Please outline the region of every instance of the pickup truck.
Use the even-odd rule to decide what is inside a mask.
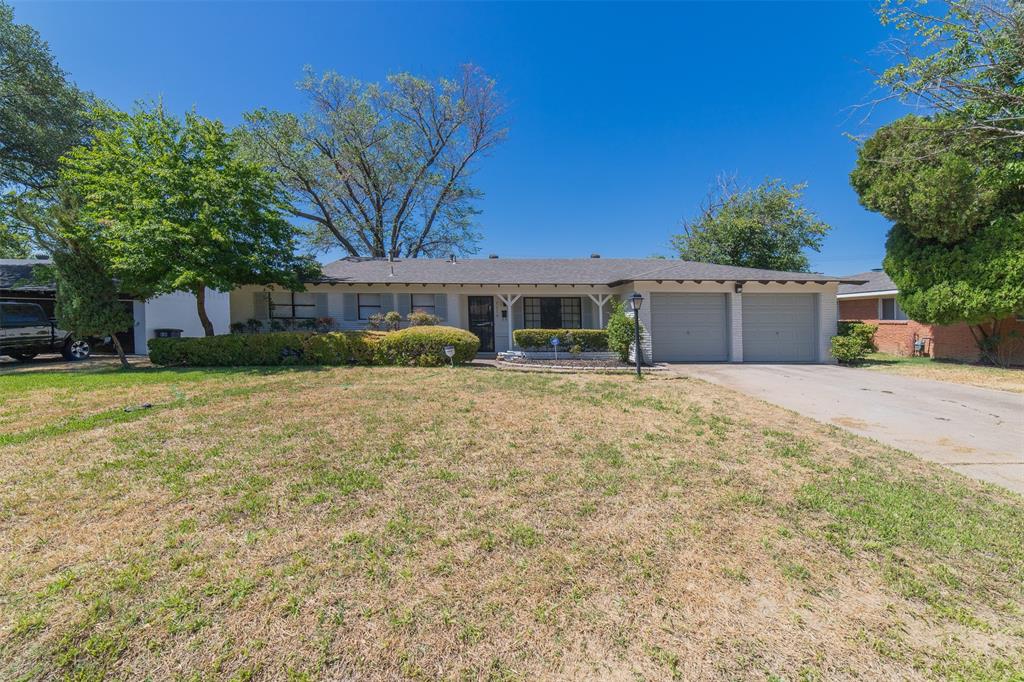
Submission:
[[[43,353],[61,353],[66,360],[75,361],[87,359],[91,353],[91,346],[87,340],[73,338],[70,333],[58,329],[39,304],[20,301],[0,301],[0,355],[6,355],[23,362],[29,361]]]

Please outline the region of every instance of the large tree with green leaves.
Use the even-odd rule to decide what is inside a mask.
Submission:
[[[908,116],[878,130],[859,150],[857,165],[850,178],[865,207],[881,213],[894,222],[887,240],[884,268],[899,289],[901,307],[915,320],[934,324],[969,323],[982,352],[991,362],[1002,363],[1000,345],[1007,340],[1006,318],[1024,309],[1024,144],[978,132],[963,131],[959,123],[944,115],[931,118]]]
[[[196,296],[198,314],[207,336],[215,332],[204,305],[207,289],[228,290],[243,284],[278,284],[301,290],[303,278],[314,277],[319,270],[312,258],[296,255],[300,231],[283,216],[273,180],[262,167],[238,157],[236,146],[221,123],[189,112],[182,120],[168,114],[160,104],[128,113],[106,110],[96,116],[101,123],[88,146],[76,147],[62,159],[61,180],[83,197],[83,216],[103,226],[101,241],[110,256],[112,272],[124,289],[145,298],[162,293],[187,290]]]
[[[132,327],[133,319],[119,299],[118,290],[112,274],[109,258],[101,240],[102,226],[84,219],[77,200],[69,191],[57,191],[53,202],[43,205],[22,202],[18,208],[19,218],[33,230],[36,243],[50,253],[53,259],[51,271],[57,286],[55,310],[58,326],[78,337],[110,337],[123,368],[130,369],[129,364],[117,334]]]
[[[87,138],[90,127],[89,111],[91,96],[74,86],[56,63],[47,45],[31,26],[14,23],[13,8],[0,1],[0,257],[25,256],[29,250],[29,242],[24,227],[16,219],[13,206],[31,191],[37,201],[54,185],[60,155]]]
[[[469,64],[458,78],[431,82],[405,73],[389,76],[385,84],[365,84],[329,72],[319,77],[308,71],[299,87],[310,99],[311,110],[303,116],[260,109],[247,116],[248,125],[239,133],[247,153],[271,170],[288,199],[291,213],[311,223],[316,243],[325,248],[341,247],[350,256],[411,257],[473,252],[478,236],[474,229],[475,203],[482,193],[469,182],[478,161],[505,138],[504,104],[496,92],[494,81]]]
[[[896,99],[921,111],[942,114],[956,114],[950,125],[1003,138],[1024,138],[1024,4],[1018,0],[956,0],[924,2],[917,0],[883,0],[878,10],[879,21],[897,31],[892,39],[885,43],[881,52],[893,58],[893,64],[878,74],[878,82],[885,94],[865,105],[871,107],[886,99]]]
[[[723,176],[718,178],[716,187],[703,202],[696,218],[683,221],[683,232],[672,237],[672,244],[682,259],[728,265],[789,271],[807,271],[810,266],[806,250],[819,251],[824,236],[831,228],[800,203],[805,184],[787,185],[779,180],[769,180],[753,188],[740,188],[733,179]]]
[[[932,14],[919,4],[887,3],[881,10],[882,19],[903,31],[902,42],[914,48],[900,53],[900,62],[881,75],[879,83],[901,98],[913,97],[931,106],[928,115],[911,115],[880,128],[861,146],[851,180],[864,206],[884,215],[894,223],[887,240],[884,268],[900,290],[900,304],[912,319],[935,324],[968,323],[984,357],[999,364],[1006,361],[1007,317],[1024,310],[1024,8],[1019,4],[971,0],[943,3],[944,11]]]

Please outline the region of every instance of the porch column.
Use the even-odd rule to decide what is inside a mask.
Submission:
[[[510,352],[513,348],[514,344],[513,337],[513,313],[512,308],[513,304],[519,300],[522,295],[516,294],[500,294],[499,292],[498,296],[501,301],[506,305],[507,309],[508,337],[508,348]]]
[[[730,327],[730,362],[737,363],[743,362],[743,326],[742,303],[742,293],[733,293],[728,293],[729,303]]]
[[[611,299],[611,295],[602,295],[588,294],[588,297],[597,305],[598,313],[599,329],[604,329],[603,320],[603,306]]]

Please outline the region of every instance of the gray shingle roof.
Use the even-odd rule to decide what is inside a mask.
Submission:
[[[55,291],[55,285],[51,283],[41,283],[33,280],[33,271],[36,267],[49,265],[53,262],[48,259],[0,259],[0,290],[19,291]]]
[[[856,280],[864,280],[864,283],[858,284],[849,283],[840,285],[838,289],[838,295],[864,294],[873,292],[892,291],[897,290],[897,287],[884,271],[873,271],[852,275],[843,279]]]
[[[811,273],[783,272],[668,259],[581,258],[573,259],[459,259],[454,262],[443,259],[398,259],[344,258],[323,266],[324,282],[425,284],[478,284],[501,285],[538,284],[616,285],[632,281],[680,280],[767,281],[837,282],[850,279]]]

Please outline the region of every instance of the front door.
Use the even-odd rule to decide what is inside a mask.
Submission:
[[[480,338],[480,352],[493,353],[495,349],[494,322],[494,307],[493,296],[468,296],[468,330]]]

